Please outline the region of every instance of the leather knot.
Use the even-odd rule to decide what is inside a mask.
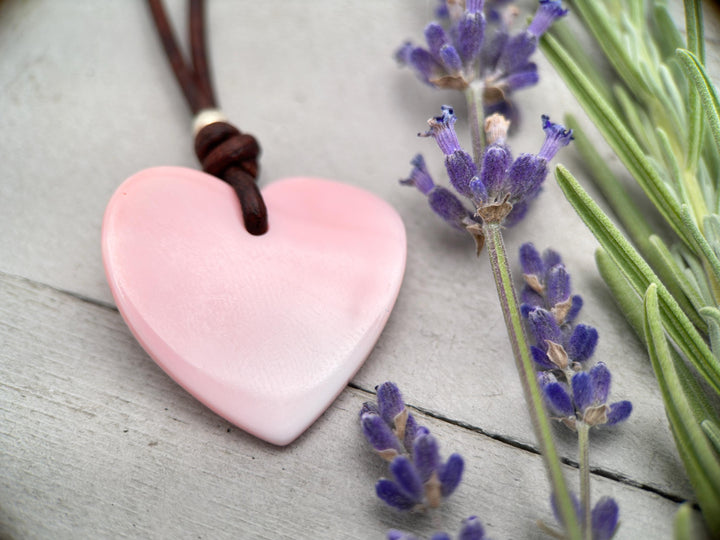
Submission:
[[[257,158],[260,153],[260,147],[256,139],[251,135],[243,133],[227,122],[214,122],[200,129],[195,138],[195,152],[203,167],[204,171],[225,181],[233,187],[239,199],[246,228],[251,234],[260,235],[267,231],[267,213],[265,205],[255,180],[258,174]]]
[[[215,122],[202,128],[197,134],[195,141],[195,152],[203,167],[204,171],[215,176],[222,177],[224,172],[231,166],[239,167],[256,179],[258,172],[257,158],[261,152],[258,142],[252,135],[241,133],[237,128],[226,122]]]

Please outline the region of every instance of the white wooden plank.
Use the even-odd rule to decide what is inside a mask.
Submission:
[[[548,518],[547,488],[538,456],[491,439],[476,432],[418,414],[418,418],[439,437],[445,455],[459,450],[467,461],[466,479],[444,510],[434,518],[403,515],[383,506],[374,497],[373,484],[386,468],[365,444],[357,424],[357,410],[369,394],[348,388],[326,414],[296,444],[283,449],[269,446],[234,428],[197,403],[170,380],[137,348],[115,312],[8,275],[0,275],[0,492],[0,535],[21,538],[104,538],[130,536],[148,538],[381,538],[389,527],[410,528],[425,535],[437,527],[456,529],[461,519],[473,513],[482,517],[493,537],[541,538],[534,521]],[[646,491],[597,477],[594,484],[596,496],[613,495],[621,505],[623,523],[619,538],[668,537],[676,504]]]

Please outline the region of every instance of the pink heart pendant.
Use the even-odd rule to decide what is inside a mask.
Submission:
[[[336,182],[309,178],[293,178],[275,182],[263,190],[271,227],[264,236],[252,236],[244,230],[238,203],[232,188],[212,176],[191,169],[164,167],[143,170],[126,180],[113,195],[105,213],[102,236],[103,257],[109,285],[122,316],[141,345],[165,372],[210,409],[253,435],[280,446],[295,440],[330,404],[364,362],[387,321],[401,285],[406,257],[405,231],[401,219],[388,204],[366,191]]]

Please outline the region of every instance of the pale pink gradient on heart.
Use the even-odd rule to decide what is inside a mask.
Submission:
[[[244,230],[237,200],[230,186],[202,172],[184,168],[162,167],[144,170],[125,181],[115,193],[106,209],[102,237],[103,257],[109,285],[122,316],[143,348],[170,376],[204,404],[239,427],[273,444],[286,445],[299,436],[333,401],[367,357],[385,325],[399,291],[405,267],[406,241],[403,223],[391,206],[369,192],[337,182],[312,178],[293,178],[275,182],[263,190],[271,227],[265,235],[256,238]]]

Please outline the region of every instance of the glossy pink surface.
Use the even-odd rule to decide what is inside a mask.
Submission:
[[[263,190],[270,222],[269,232],[259,237],[250,236],[243,228],[237,200],[230,186],[204,173],[190,169],[163,167],[144,170],[126,180],[112,197],[105,214],[102,238],[103,258],[110,287],[123,318],[144,349],[173,379],[215,412],[245,430],[273,444],[284,445],[295,439],[328,407],[367,357],[387,320],[401,284],[405,264],[406,244],[404,227],[398,215],[386,202],[363,190],[335,182],[311,178],[293,178],[275,182]]]

